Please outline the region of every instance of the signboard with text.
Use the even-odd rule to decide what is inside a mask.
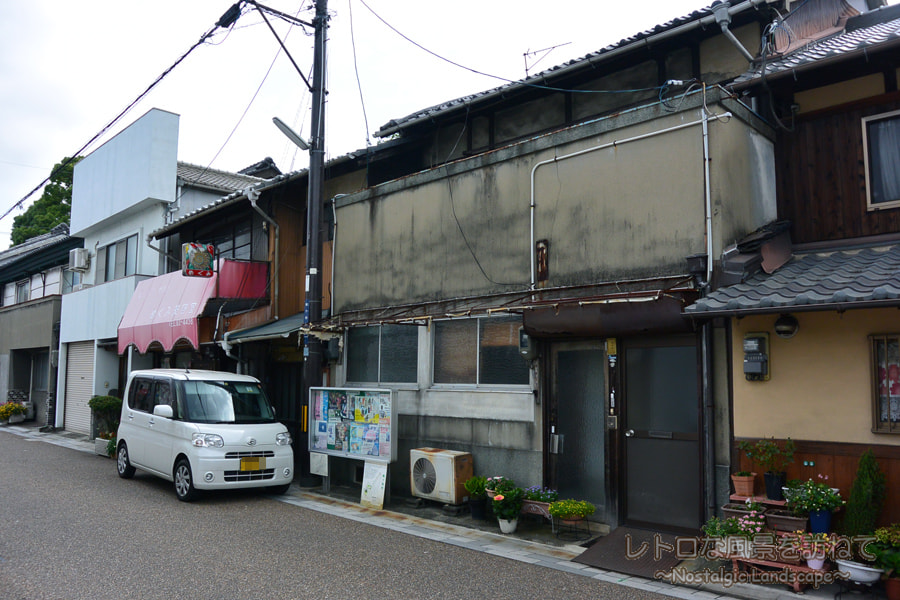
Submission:
[[[389,463],[396,460],[396,420],[393,394],[391,390],[377,389],[334,388],[310,388],[309,409],[309,451],[348,458]]]
[[[212,277],[213,273],[213,262],[215,255],[215,249],[212,244],[184,243],[182,246],[182,273],[184,276],[199,277]]]

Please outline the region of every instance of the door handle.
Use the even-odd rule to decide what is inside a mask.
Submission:
[[[153,426],[155,422],[154,421],[152,418],[148,421],[148,425],[151,426]]]
[[[631,438],[629,437],[633,437],[635,435],[635,431],[633,429],[629,429],[625,431],[625,436]]]

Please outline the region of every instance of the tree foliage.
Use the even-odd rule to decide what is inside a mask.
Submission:
[[[36,201],[22,214],[14,218],[11,235],[12,245],[18,245],[38,235],[49,232],[52,228],[62,223],[69,223],[70,218],[73,175],[75,165],[82,157],[77,157],[71,160],[67,157],[54,166],[49,182],[44,188],[41,197]]]

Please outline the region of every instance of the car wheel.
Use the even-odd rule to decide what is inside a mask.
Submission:
[[[271,494],[280,495],[284,494],[290,489],[290,484],[283,485],[273,486],[266,488],[266,491]]]
[[[120,478],[131,479],[135,473],[135,468],[130,463],[127,446],[123,441],[119,446],[117,452],[117,472]]]
[[[196,498],[197,492],[193,484],[192,474],[189,462],[186,458],[181,458],[176,463],[174,471],[174,484],[176,494],[179,500],[188,502]]]

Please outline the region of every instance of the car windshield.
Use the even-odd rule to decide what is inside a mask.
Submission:
[[[258,383],[248,382],[213,381],[187,381],[183,382],[182,413],[184,419],[191,422],[212,423],[259,423],[275,421],[274,411],[263,391]]]

